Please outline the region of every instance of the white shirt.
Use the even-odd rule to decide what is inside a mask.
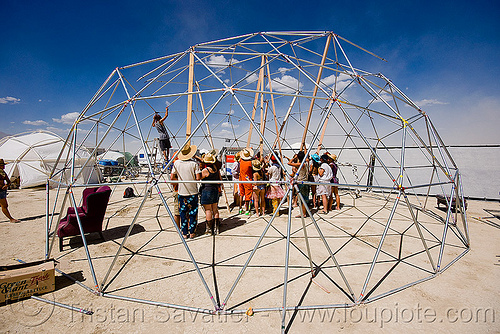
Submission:
[[[182,161],[184,160],[176,160],[173,165],[172,173],[178,176],[179,181],[185,180],[186,181],[196,181],[196,174],[201,173],[198,163],[192,160]],[[182,196],[187,196],[194,195],[198,194],[198,183],[194,182],[190,183],[179,183],[178,194]]]
[[[269,177],[269,181],[279,181],[281,176],[281,168],[276,165],[273,164],[268,170]]]
[[[233,178],[233,180],[238,180],[239,178],[239,163],[238,161],[234,161],[231,167],[231,174]]]
[[[320,169],[323,169],[324,171],[323,176],[320,176],[319,181],[320,182],[330,182],[333,176],[333,173],[331,167],[326,163],[322,163],[320,167]]]

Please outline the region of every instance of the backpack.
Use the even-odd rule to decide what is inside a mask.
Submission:
[[[134,192],[133,188],[129,187],[127,187],[124,192],[123,198],[137,197],[136,196],[134,193]]]

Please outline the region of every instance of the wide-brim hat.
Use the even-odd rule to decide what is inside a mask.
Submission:
[[[178,155],[178,158],[183,161],[191,159],[196,153],[197,151],[197,147],[196,145],[192,145],[186,144],[181,150]]]
[[[332,154],[328,152],[326,154],[334,161],[336,161],[337,160],[337,156],[334,154]]]
[[[254,155],[254,153],[253,149],[249,148],[244,148],[240,153],[241,160],[242,159],[247,161],[252,159]]]
[[[253,170],[259,171],[260,169],[261,171],[262,166],[260,161],[258,160],[252,160],[252,166]]]
[[[210,163],[212,164],[216,162],[216,160],[215,156],[210,153],[206,153],[203,158],[203,162],[206,163]]]

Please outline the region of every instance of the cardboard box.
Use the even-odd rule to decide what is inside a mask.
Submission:
[[[55,263],[53,259],[36,262],[0,267],[0,304],[8,300],[14,301],[35,295],[42,294],[49,292],[54,291],[55,287]]]

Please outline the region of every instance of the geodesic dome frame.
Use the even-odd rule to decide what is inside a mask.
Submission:
[[[233,295],[249,270],[258,270],[259,265],[251,266],[263,246],[263,240],[273,232],[282,247],[282,263],[276,266],[284,276],[278,287],[281,292],[281,305],[255,307],[253,311],[286,310],[346,307],[375,300],[436,276],[465,254],[469,248],[469,237],[459,170],[427,114],[384,75],[356,68],[352,60],[369,61],[379,57],[332,32],[262,32],[197,44],[186,51],[115,69],[84,108],[72,127],[66,141],[75,148],[79,145],[98,148],[151,153],[155,150],[150,117],[168,105],[170,109],[166,124],[175,148],[194,142],[199,148],[252,147],[264,154],[273,154],[285,171],[284,155],[297,152],[292,144],[298,141],[307,154],[329,150],[337,154],[340,167],[339,188],[353,203],[330,217],[322,217],[307,208],[309,218],[293,219],[292,189],[298,190],[297,174],[279,182],[287,192],[280,205],[289,207],[285,226],[278,227],[276,212],[254,231],[254,243],[246,252],[233,256],[242,260],[234,265],[239,269],[224,276],[228,281],[224,299],[218,288],[215,271],[210,271],[215,285],[209,288],[207,275],[196,254],[175,225],[168,196],[169,186],[168,170],[176,155],[158,172],[152,159],[148,159],[148,175],[146,180],[128,182],[143,189],[137,210],[129,223],[129,228],[114,257],[106,266],[103,277],[97,277],[85,237],[82,232],[85,253],[95,286],[92,290],[104,296],[148,303],[203,313],[244,313],[248,295],[231,304]],[[163,213],[193,268],[209,303],[195,306],[115,295],[107,291],[111,282],[122,272],[117,263],[151,193],[158,197]],[[308,304],[288,299],[289,288],[305,276],[326,291],[335,289],[340,293],[326,304]],[[62,213],[68,205],[76,207],[78,202],[73,190],[81,185],[51,179],[61,193],[47,214],[47,257],[51,252],[48,235],[59,223],[54,214],[57,206]],[[430,206],[429,198],[441,194],[449,200],[447,211],[441,212]],[[420,273],[417,280],[403,273],[410,269]],[[218,235],[205,246],[215,247],[215,240],[223,241]],[[288,274],[295,270],[303,271],[292,279]],[[225,186],[242,182],[226,180]],[[66,168],[71,169],[71,159],[67,157]],[[306,200],[297,191],[300,204]],[[284,331],[286,318],[283,311],[282,326]],[[359,261],[350,261],[356,252]],[[318,284],[319,276],[325,278],[323,284]],[[307,185],[318,184],[314,182],[300,182]],[[262,287],[265,292],[276,289]],[[264,293],[255,288],[255,295]]]

